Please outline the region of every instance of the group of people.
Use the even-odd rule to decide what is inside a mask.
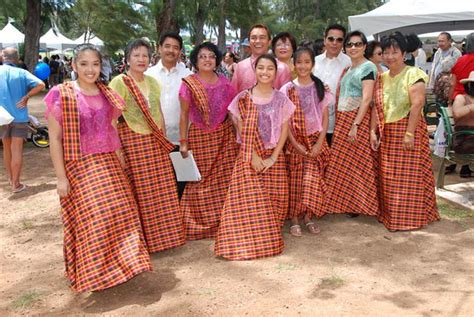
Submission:
[[[368,43],[364,34],[356,30],[347,35],[344,27],[337,24],[327,27],[324,36],[325,52],[316,57],[309,47],[297,47],[290,33],[279,34],[272,42],[270,30],[264,25],[256,24],[249,31],[250,57],[234,65],[232,81],[215,72],[223,56],[213,43],[201,43],[191,52],[190,60],[196,72],[192,72],[179,62],[183,43],[179,34],[164,31],[159,42],[160,61],[150,69],[151,47],[145,39],[132,40],[125,49],[126,72],[114,78],[107,87],[101,79],[101,52],[94,46],[86,43],[75,48],[72,66],[77,79],[54,87],[45,98],[53,165],[58,179],[57,190],[60,197],[64,227],[64,249],[67,277],[75,291],[97,291],[119,284],[144,271],[151,270],[149,254],[183,245],[185,241],[208,238],[215,239],[215,255],[231,260],[247,260],[276,255],[283,251],[282,227],[287,219],[291,220],[290,233],[294,236],[302,236],[301,221],[308,232],[315,235],[321,231],[315,220],[327,214],[344,213],[352,217],[363,215],[376,217],[390,231],[417,229],[439,219],[436,203],[427,130],[422,113],[428,76],[422,71],[403,62],[408,44],[404,35],[395,33],[382,39],[380,47],[384,63],[389,70],[382,73],[365,55]],[[184,159],[192,153],[202,177],[201,181],[176,184],[174,172],[169,156],[171,151],[179,151]],[[278,58],[268,53],[271,43]]]

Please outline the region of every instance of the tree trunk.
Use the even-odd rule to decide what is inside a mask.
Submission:
[[[176,21],[174,17],[174,13],[176,5],[176,0],[165,0],[164,3],[162,12],[157,12],[157,15],[155,17],[155,21],[157,36],[157,41],[158,43],[162,32],[169,31],[179,32],[179,28]]]
[[[27,14],[25,28],[25,54],[24,61],[29,71],[33,72],[36,66],[38,59],[39,43],[41,28],[41,1],[35,0],[26,0],[27,8]]]
[[[225,3],[225,0],[220,0],[219,3],[219,13],[218,34],[218,46],[220,50],[224,53],[225,52],[226,42],[226,32],[225,34],[226,26]]]
[[[196,20],[195,39],[195,43],[193,44],[197,45],[201,44],[204,40],[204,26],[206,15],[206,10],[203,5],[199,2],[198,2],[197,6],[198,4],[196,15]]]

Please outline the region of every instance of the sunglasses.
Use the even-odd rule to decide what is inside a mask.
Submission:
[[[341,37],[328,36],[327,39],[328,41],[333,42],[337,41],[338,43],[342,43],[344,39]]]
[[[362,42],[347,42],[345,45],[346,48],[349,48],[354,47],[359,48],[363,46],[365,44]]]

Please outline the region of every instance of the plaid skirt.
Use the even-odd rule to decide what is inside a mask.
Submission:
[[[65,273],[70,282],[72,289],[79,292],[88,291],[99,291],[125,282],[141,272],[151,270],[151,264],[141,229],[137,206],[132,194],[129,183],[114,152],[88,155],[77,161],[69,161],[65,164],[66,174],[71,186],[71,191],[67,197],[61,198],[62,216],[64,227],[64,243]]]
[[[323,200],[326,190],[326,185],[324,179],[324,172],[329,159],[330,150],[325,140],[320,154],[315,158],[306,157],[299,154],[293,146],[289,145],[287,153],[287,163],[289,179],[289,218],[301,217],[307,214],[312,216],[313,215],[320,217],[324,215],[323,208]],[[319,131],[309,136],[311,146],[317,143],[319,136]]]
[[[225,202],[221,221],[216,239],[215,248],[216,255],[232,260],[247,260],[277,255],[283,251],[284,244],[282,237],[281,228],[287,214],[288,204],[288,181],[286,169],[285,157],[282,153],[271,168],[264,173],[257,174],[249,163],[243,162],[241,152],[235,163],[230,186]],[[272,150],[267,150],[263,157],[267,157],[271,155]]]
[[[370,111],[368,111],[358,128],[357,135],[357,143],[353,144],[348,141],[348,134],[357,115],[358,109],[347,112],[337,112],[336,123],[332,144],[329,164],[325,174],[326,180],[327,192],[324,199],[324,213],[352,213],[376,216],[379,210],[379,204],[377,179],[374,156],[373,152],[370,147],[369,131]]]
[[[380,190],[382,205],[379,220],[390,230],[409,230],[419,228],[426,225],[430,222],[439,220],[440,218],[436,207],[435,184],[432,168],[431,154],[429,146],[429,139],[424,118],[420,119],[415,132],[415,142],[413,150],[403,150],[403,142],[408,122],[408,117],[393,123],[385,124],[379,152],[379,168]]]
[[[188,137],[189,141],[189,148],[192,152],[202,178],[200,182],[187,182],[181,201],[181,209],[184,214],[184,226],[186,239],[193,240],[208,238],[214,238],[217,233],[224,203],[229,186],[232,172],[238,152],[238,146],[231,121],[228,119],[216,130],[211,132],[207,132],[191,124]]]
[[[153,134],[144,135],[133,132],[124,121],[118,125],[118,129],[126,164],[126,173],[130,180],[135,197],[138,204],[140,217],[147,246],[150,253],[156,252],[180,246],[185,243],[182,212],[180,211],[174,172],[169,154],[159,146]]]

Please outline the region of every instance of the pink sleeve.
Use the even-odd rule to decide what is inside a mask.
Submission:
[[[235,64],[235,69],[233,74],[231,84],[234,89],[234,90],[237,94],[239,91],[239,83],[238,83],[240,75],[240,68],[238,62],[236,66]]]
[[[225,82],[225,87],[227,91],[227,99],[225,104],[230,104],[233,99],[236,95],[237,93],[234,87],[228,79],[223,76],[222,77],[221,81]]]
[[[44,101],[46,105],[45,115],[45,119],[48,120],[48,117],[50,113],[61,126],[62,124],[62,106],[60,94],[58,86],[55,86],[50,90],[46,96],[45,95]]]
[[[334,97],[332,93],[327,91],[326,90],[323,100],[321,102],[321,108],[323,109],[327,107],[329,107],[327,106],[333,102],[334,102]]]
[[[293,114],[296,108],[292,101],[285,95],[282,96],[285,98],[285,99],[282,105],[281,122],[282,123],[289,120],[290,118]]]
[[[116,120],[122,115],[122,111],[116,107],[112,107],[113,109],[113,113],[112,115],[114,120]],[[123,109],[127,108],[126,107],[126,103],[124,99],[121,95],[114,91],[113,92],[119,101]]]
[[[278,68],[277,75],[276,80],[275,78],[274,88],[278,90],[285,84],[291,81],[291,73],[289,67],[285,64],[283,64],[283,67]]]
[[[285,84],[279,89],[281,93],[282,92],[285,96],[288,96],[288,90],[291,84],[292,83],[287,83]]]
[[[229,112],[236,118],[240,118],[240,113],[238,105],[239,100],[245,93],[245,91],[244,91],[235,96],[234,98],[231,102],[228,107]]]
[[[180,87],[179,92],[179,97],[189,104],[189,106],[192,102],[192,93],[185,83],[183,82]]]

